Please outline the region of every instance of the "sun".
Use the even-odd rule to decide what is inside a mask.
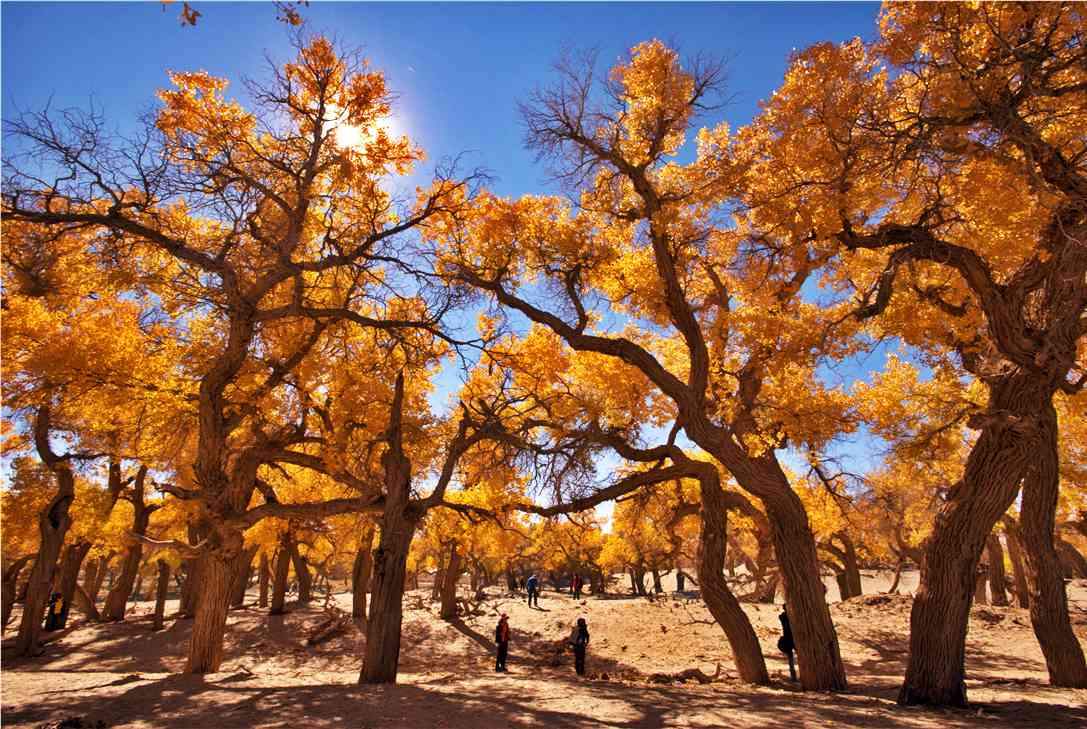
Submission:
[[[388,136],[392,136],[393,130],[393,123],[391,117],[387,116],[378,120],[372,125],[361,127],[347,122],[347,112],[335,106],[329,106],[326,119],[332,131],[334,144],[340,149],[351,150],[361,153],[366,152],[366,147],[376,139],[379,130],[383,130]]]

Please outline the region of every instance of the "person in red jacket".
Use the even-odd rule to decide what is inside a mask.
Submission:
[[[496,663],[495,672],[507,672],[506,663],[508,655],[508,649],[510,637],[510,628],[508,622],[508,615],[504,613],[501,615],[495,631],[495,640],[497,648]]]

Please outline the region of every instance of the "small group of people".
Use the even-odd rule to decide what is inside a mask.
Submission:
[[[587,648],[590,639],[585,618],[579,618],[572,630],[567,643],[574,653],[575,659],[575,669],[578,676],[585,676],[585,663]],[[507,672],[507,662],[511,632],[507,613],[502,613],[495,630],[496,656],[495,672]]]

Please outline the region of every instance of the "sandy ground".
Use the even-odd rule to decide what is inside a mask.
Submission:
[[[39,727],[75,716],[110,727],[359,727],[443,727],[461,729],[520,727],[922,727],[1087,727],[1087,691],[1049,688],[1044,663],[1024,609],[983,607],[973,609],[967,648],[969,711],[948,711],[898,707],[893,700],[904,670],[910,597],[870,595],[831,605],[851,688],[837,695],[798,692],[787,680],[787,666],[774,647],[780,631],[775,606],[745,605],[762,643],[775,685],[756,689],[737,682],[727,643],[698,598],[669,594],[653,600],[625,597],[573,599],[545,590],[539,609],[528,608],[521,597],[492,589],[481,613],[446,623],[419,590],[407,596],[399,684],[381,687],[357,686],[363,636],[355,631],[316,647],[306,647],[306,629],[322,619],[322,599],[275,618],[251,604],[230,614],[223,671],[202,678],[179,675],[192,621],[171,621],[161,633],[150,632],[151,603],[138,603],[124,624],[89,625],[77,620],[32,661],[2,661],[2,727]],[[586,616],[592,637],[587,679],[575,677],[570,655],[555,656],[553,641],[565,637],[578,616]],[[500,611],[509,612],[513,631],[509,675],[493,673],[493,627]],[[650,683],[648,674],[696,667],[711,675],[720,662],[722,678],[709,685]],[[1087,583],[1079,582],[1070,591],[1074,625],[1082,643],[1087,641]],[[350,609],[349,594],[332,596],[338,607]],[[883,575],[865,583],[883,586]]]

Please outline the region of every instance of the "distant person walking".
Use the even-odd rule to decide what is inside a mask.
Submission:
[[[531,607],[535,600],[535,605],[539,607],[538,596],[538,579],[534,572],[528,579],[526,583],[528,605]]]
[[[574,599],[576,600],[581,598],[583,584],[583,580],[579,574],[575,574],[572,581],[572,591]]]
[[[578,676],[585,676],[585,662],[587,647],[589,643],[589,635],[585,618],[579,618],[570,636],[570,643],[573,649],[575,657],[575,669]]]
[[[495,672],[507,672],[506,663],[508,656],[508,652],[510,636],[510,629],[508,621],[508,615],[504,613],[501,615],[495,631],[495,640],[497,648]]]
[[[783,606],[783,609],[779,616],[779,620],[782,626],[783,633],[777,644],[779,649],[786,654],[789,664],[790,680],[795,682],[797,678],[794,663],[794,655],[795,645],[786,606]]]

